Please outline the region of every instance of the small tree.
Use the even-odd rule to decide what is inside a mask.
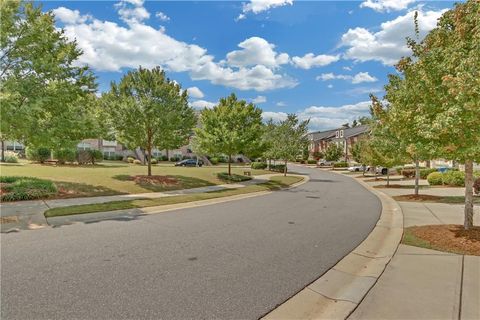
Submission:
[[[238,100],[234,93],[228,97],[222,98],[217,106],[211,109],[205,109],[201,112],[199,128],[195,128],[197,147],[205,153],[214,154],[226,154],[228,157],[228,174],[231,175],[231,168],[232,156],[236,154],[242,153],[246,154],[254,152],[260,148],[262,141],[262,110],[243,100]]]
[[[298,155],[302,153],[305,147],[308,146],[308,139],[307,137],[309,120],[299,121],[297,115],[293,114],[289,114],[285,120],[277,124],[272,134],[273,138],[273,149],[276,156],[284,161],[284,177],[287,173],[287,165],[288,161],[294,161]]]
[[[117,139],[132,149],[139,147],[147,152],[148,175],[151,176],[151,167],[152,149],[156,147],[162,149],[162,144],[173,140],[186,142],[196,121],[193,109],[188,104],[187,90],[182,92],[181,88],[177,83],[166,78],[165,73],[158,67],[150,70],[141,68],[127,73],[118,84],[112,83],[110,92],[103,96],[104,105],[108,111],[112,126],[116,132]]]
[[[330,143],[325,151],[325,159],[328,161],[338,161],[343,155],[343,151],[341,147],[334,143]]]

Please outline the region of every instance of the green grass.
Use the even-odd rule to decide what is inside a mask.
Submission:
[[[35,164],[22,160],[17,164],[0,164],[0,171],[2,176],[26,176],[57,181],[76,183],[81,182],[82,184],[105,187],[113,192],[122,193],[138,193],[151,192],[156,191],[147,186],[137,184],[133,181],[129,180],[123,180],[115,178],[121,175],[134,176],[147,174],[147,167],[142,165],[129,164],[121,161],[105,161],[96,165],[67,165],[59,166]],[[217,173],[226,171],[226,165],[209,167],[205,166],[200,168],[192,167],[174,167],[173,163],[163,162],[158,165],[152,166],[152,175],[159,175],[178,176],[185,177],[186,188],[214,184],[222,184],[223,182],[217,178]],[[233,167],[232,172],[236,174],[243,174],[245,168],[239,167]],[[272,173],[264,170],[251,170],[253,175]],[[180,184],[177,189],[184,189],[184,185]]]
[[[406,228],[403,235],[402,242],[403,244],[413,246],[429,249],[437,249],[432,246],[429,242],[417,237],[413,233],[410,229]]]
[[[429,202],[449,204],[465,204],[465,196],[440,196],[424,195],[420,194],[417,198],[414,194],[410,195],[403,195],[393,196],[392,198],[397,201],[414,202]],[[480,197],[474,196],[473,200],[474,204],[480,204]]]
[[[48,180],[28,177],[1,176],[0,180],[2,192],[1,195],[1,201],[12,201],[31,200],[49,197],[57,193],[57,188],[54,183]]]
[[[234,189],[230,189],[212,192],[201,193],[176,196],[152,199],[143,199],[120,201],[111,202],[96,204],[82,205],[78,205],[66,207],[53,208],[48,210],[44,213],[46,217],[50,217],[89,213],[128,209],[174,204],[218,198],[263,191],[269,191],[278,190],[303,180],[303,177],[293,176],[273,176],[271,180],[265,183]]]

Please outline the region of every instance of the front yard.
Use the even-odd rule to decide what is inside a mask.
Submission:
[[[152,166],[152,175],[163,176],[155,181],[149,181],[144,177],[147,171],[146,166],[126,163],[119,161],[105,161],[96,165],[61,165],[57,166],[46,164],[44,165],[22,161],[17,164],[0,164],[0,176],[16,176],[31,177],[52,180],[56,185],[61,198],[77,196],[90,196],[153,192],[191,188],[225,183],[217,178],[217,173],[226,171],[226,166],[200,167],[174,167],[172,163],[163,163]],[[232,173],[243,175],[244,171],[249,169],[233,167]],[[271,173],[264,170],[251,170],[252,175]]]

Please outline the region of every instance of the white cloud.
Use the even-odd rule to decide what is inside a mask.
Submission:
[[[80,10],[71,10],[67,8],[63,7],[60,7],[53,10],[52,10],[57,20],[67,24],[83,23],[92,18],[90,15],[81,15],[79,11]]]
[[[134,24],[141,23],[145,20],[150,18],[150,14],[143,6],[143,0],[123,0],[113,6],[117,8],[119,16],[122,20],[128,24]]]
[[[265,111],[262,113],[262,117],[264,121],[272,120],[276,122],[282,121],[286,119],[287,117],[287,113],[281,112],[275,112]]]
[[[170,18],[164,13],[160,11],[158,11],[157,13],[156,11],[155,17],[157,17],[160,21],[164,21],[165,22],[170,20]]]
[[[312,106],[298,111],[297,114],[300,120],[305,120],[310,119],[309,128],[311,130],[326,130],[336,128],[347,122],[351,122],[356,119],[362,116],[369,116],[371,101],[363,101],[358,103],[345,105],[338,107]],[[264,111],[262,115],[263,119],[266,120],[272,119],[275,121],[279,121],[284,120],[287,116],[287,114],[283,112]]]
[[[76,12],[65,8],[60,12],[65,20],[65,34],[71,39],[76,39],[79,46],[84,52],[79,59],[80,64],[87,64],[99,71],[120,71],[124,68],[137,68],[141,66],[150,68],[158,65],[169,71],[176,72],[188,72],[193,80],[207,80],[214,84],[230,87],[242,90],[255,90],[259,92],[281,88],[290,88],[297,85],[297,81],[277,71],[277,67],[288,62],[288,55],[274,52],[273,45],[260,38],[248,39],[242,42],[244,46],[243,50],[233,51],[229,58],[234,65],[230,65],[224,61],[216,62],[213,56],[200,46],[179,41],[166,34],[165,29],[161,28],[157,29],[145,24],[131,13],[127,14],[119,11],[131,8],[130,2],[121,1],[117,6],[121,17],[126,19],[127,26],[121,26],[114,22],[97,20],[93,18],[87,21],[87,16],[76,17]],[[251,56],[252,52],[259,53],[260,57]],[[142,2],[138,2],[136,8],[141,8]],[[263,48],[265,52],[258,50],[259,46]],[[69,15],[76,18],[65,18]]]
[[[364,28],[358,27],[353,29],[349,29],[346,33],[342,35],[341,42],[342,46],[347,47],[344,58],[351,59],[362,62],[372,60],[380,61],[385,65],[394,65],[402,56],[406,56],[411,53],[410,49],[406,46],[406,37],[410,37],[415,38],[414,23],[414,12],[411,11],[390,21],[385,22],[381,24],[380,32],[372,32]],[[437,20],[445,10],[424,12],[419,9],[418,16],[420,39],[423,39],[428,32],[436,26]]]
[[[370,8],[378,12],[384,12],[397,11],[407,9],[410,4],[415,2],[417,0],[366,0],[360,4],[361,9],[362,7]]]
[[[203,109],[205,108],[210,109],[217,105],[217,103],[213,102],[211,102],[203,100],[197,100],[195,101],[190,103],[190,106],[196,109]]]
[[[197,87],[195,86],[187,89],[188,95],[193,98],[202,98],[204,97],[204,93]]]
[[[326,86],[330,89],[334,87],[332,86],[334,85],[330,84]]]
[[[264,96],[258,96],[250,101],[252,101],[252,103],[256,104],[265,103],[267,100],[268,99]]]
[[[325,66],[334,62],[338,61],[340,58],[339,54],[334,56],[332,55],[319,55],[315,56],[313,53],[309,53],[301,57],[296,56],[292,58],[293,64],[297,67],[304,69],[309,69],[313,67],[321,66]]]
[[[337,79],[350,81],[351,83],[356,84],[367,82],[374,82],[378,80],[378,79],[372,76],[367,72],[361,72],[354,75],[336,75],[332,73],[328,73],[320,74],[322,75],[316,77],[316,80],[328,81]]]
[[[234,51],[228,53],[226,61],[228,65],[236,67],[244,67],[258,65],[263,65],[267,67],[275,68],[281,65],[289,62],[289,56],[285,53],[278,53],[274,51],[274,45],[259,37],[251,37],[238,44],[238,47],[243,49]]]
[[[294,0],[251,0],[248,2],[243,4],[242,13],[235,19],[238,21],[246,18],[246,13],[251,12],[254,14],[257,14],[270,9],[271,8],[279,7],[287,5],[292,5]]]
[[[288,105],[285,103],[286,102],[280,101],[276,103],[276,106],[283,107],[284,107]]]

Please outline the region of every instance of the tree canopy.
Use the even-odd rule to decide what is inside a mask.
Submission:
[[[161,149],[178,146],[186,144],[196,122],[196,118],[193,110],[188,104],[187,90],[182,91],[180,86],[175,82],[167,78],[164,72],[158,67],[151,69],[140,68],[127,73],[118,84],[113,81],[110,91],[102,97],[104,107],[109,115],[112,128],[114,128],[117,139],[131,149],[140,148],[147,152],[148,170],[148,175],[151,175],[151,165],[152,149],[156,148]]]
[[[219,104],[211,109],[204,109],[201,113],[199,127],[195,129],[197,147],[205,153],[216,154],[226,154],[229,158],[229,164],[228,173],[231,174],[231,163],[233,155],[255,153],[261,148],[263,127],[262,118],[262,111],[254,105],[243,100],[239,100],[233,93],[230,96],[220,99]]]

